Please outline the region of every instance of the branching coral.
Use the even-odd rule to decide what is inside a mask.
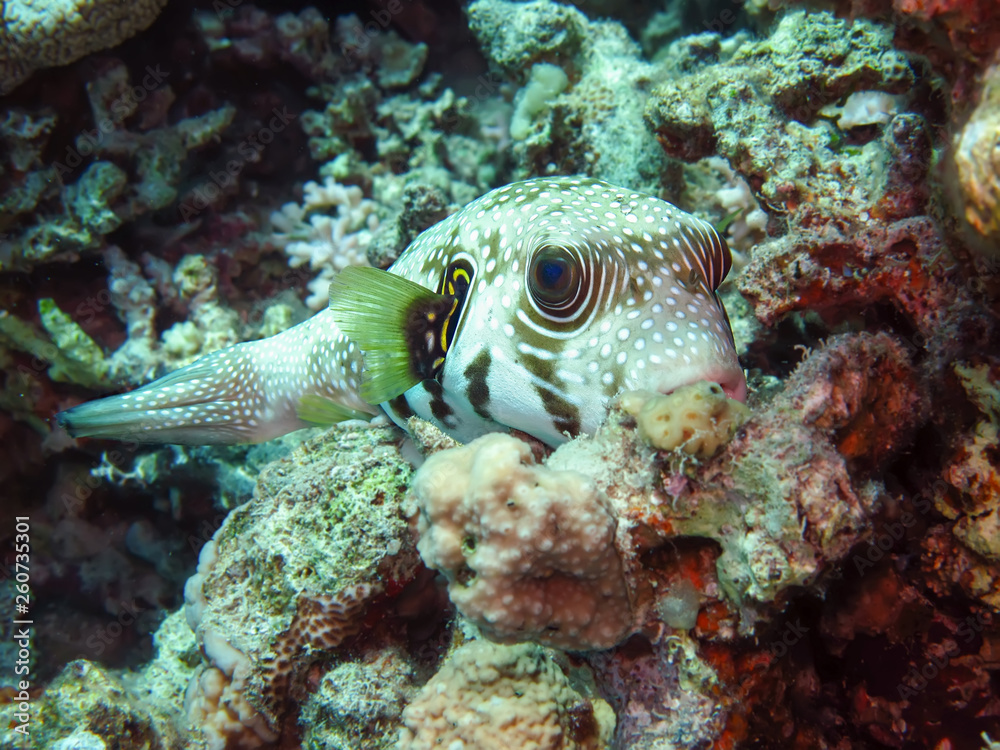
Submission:
[[[132,96],[127,69],[120,62],[103,73],[88,89],[94,130],[81,132],[50,167],[31,165],[40,175],[34,180],[21,178],[19,183],[4,186],[15,195],[6,199],[12,212],[10,230],[0,241],[0,270],[26,270],[43,261],[75,259],[81,252],[99,250],[107,234],[142,215],[169,205],[177,198],[177,190],[189,152],[206,146],[231,124],[236,112],[230,105],[157,128],[142,130],[127,127],[138,103]],[[13,123],[7,121],[8,141],[14,140],[24,149],[25,132],[34,122],[36,148],[44,148],[47,138],[43,115],[37,114],[23,117],[17,140],[10,133]],[[171,95],[166,72],[148,76],[151,93],[143,92],[145,106],[155,109],[154,98]],[[47,183],[43,192],[33,187],[43,177]]]
[[[323,309],[329,301],[329,285],[336,272],[349,265],[367,265],[367,249],[372,239],[372,233],[378,226],[378,203],[363,197],[363,190],[357,186],[342,186],[328,176],[322,185],[309,181],[304,187],[304,200],[302,206],[292,203],[285,204],[280,211],[272,214],[271,222],[276,231],[274,240],[289,257],[289,264],[293,269],[308,264],[310,269],[320,273],[307,284],[311,293],[305,303],[313,310]]]

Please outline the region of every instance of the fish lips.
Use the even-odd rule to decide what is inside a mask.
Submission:
[[[742,368],[735,367],[717,367],[703,368],[688,367],[680,369],[674,369],[657,373],[656,381],[651,390],[664,394],[668,394],[682,387],[701,381],[705,381],[719,384],[728,398],[745,403],[747,398],[747,385],[745,376]]]

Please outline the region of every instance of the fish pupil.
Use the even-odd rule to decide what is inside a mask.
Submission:
[[[565,248],[548,246],[541,249],[534,258],[528,279],[530,290],[537,303],[545,307],[560,306],[573,299],[578,290],[580,274],[575,260]]]
[[[539,274],[541,283],[544,287],[552,289],[558,289],[560,285],[561,280],[568,276],[565,262],[561,260],[546,260],[539,264]]]

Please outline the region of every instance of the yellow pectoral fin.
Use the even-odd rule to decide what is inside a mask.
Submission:
[[[301,397],[297,405],[296,412],[299,419],[319,425],[330,425],[351,419],[369,419],[372,415],[366,412],[359,411],[342,405],[329,398],[314,394],[308,394]]]
[[[379,404],[395,398],[423,380],[433,376],[434,346],[430,355],[425,354],[426,333],[432,332],[436,340],[441,317],[454,308],[453,300],[393,273],[369,267],[347,267],[338,273],[331,283],[329,308],[338,326],[362,352],[364,361],[364,377],[361,387],[361,397],[370,404]]]

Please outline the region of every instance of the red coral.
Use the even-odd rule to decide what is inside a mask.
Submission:
[[[813,311],[833,325],[882,305],[892,305],[917,333],[910,341],[914,349],[926,348],[937,365],[955,358],[960,350],[975,350],[987,347],[989,323],[979,303],[975,301],[930,217],[909,218],[886,225],[873,222],[860,223],[848,218],[837,219],[805,206],[799,230],[761,245],[737,282],[740,291],[752,302],[757,319],[771,327],[789,312]]]
[[[983,55],[990,54],[1000,47],[1000,21],[995,0],[894,0],[893,5],[896,12],[923,22],[929,22],[945,31],[953,45],[959,49],[966,48],[976,54]]]

